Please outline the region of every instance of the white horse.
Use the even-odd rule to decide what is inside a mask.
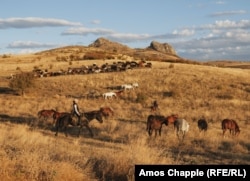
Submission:
[[[139,86],[140,85],[136,82],[134,83],[132,83],[132,85],[134,88],[138,88]]]
[[[185,119],[176,119],[174,123],[174,126],[176,130],[176,133],[179,139],[180,139],[179,136],[180,132],[182,135],[182,140],[184,139],[185,135],[189,130],[190,125],[189,124]]]
[[[104,99],[112,99],[113,97],[116,98],[117,96],[115,92],[105,92],[107,93],[103,93],[102,95]]]
[[[124,84],[120,86],[122,87],[121,88],[125,90],[133,90],[134,88],[134,86],[130,84]]]

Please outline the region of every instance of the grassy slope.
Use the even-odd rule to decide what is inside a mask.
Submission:
[[[132,179],[134,164],[250,164],[249,152],[250,148],[249,138],[250,102],[250,81],[249,77],[250,71],[246,69],[223,68],[188,64],[177,64],[153,62],[153,69],[139,69],[117,73],[112,73],[64,76],[36,79],[36,85],[27,91],[24,97],[15,96],[8,92],[1,91],[0,100],[1,107],[0,116],[1,121],[0,126],[0,157],[2,165],[0,169],[0,177],[6,180],[40,180],[44,179],[53,180],[100,180],[103,174],[104,180],[121,180]],[[56,139],[53,128],[31,128],[29,123],[37,119],[37,112],[41,109],[53,108],[59,111],[70,111],[72,97],[79,97],[79,105],[82,111],[95,110],[104,105],[111,106],[115,111],[115,115],[100,124],[96,121],[90,123],[95,135],[94,138],[90,138],[86,129],[79,138],[76,137],[77,130],[71,127],[68,139],[61,132]],[[174,133],[172,125],[163,128],[162,137],[154,138],[149,138],[146,131],[146,121],[151,103],[154,99],[158,100],[160,109],[159,114],[167,115],[175,113],[189,121],[191,128],[183,143],[180,143]],[[69,63],[52,61],[50,57],[39,59],[28,56],[11,59],[1,59],[1,90],[8,85],[8,79],[3,78],[11,72],[15,73],[18,66],[22,70],[32,71],[35,65],[42,68],[51,67],[55,70],[62,68],[67,69]],[[108,91],[105,87],[119,85],[134,82],[139,82],[139,89],[130,92],[126,92],[119,100],[87,99],[83,97],[90,91],[95,90],[101,93]],[[242,133],[237,139],[228,137],[222,139],[220,121],[225,118],[232,118],[238,121]],[[209,122],[209,131],[205,134],[199,134],[196,123],[200,117],[205,117]],[[80,61],[69,65],[76,67],[82,64],[93,64],[87,61]],[[103,60],[96,62],[102,64]]]

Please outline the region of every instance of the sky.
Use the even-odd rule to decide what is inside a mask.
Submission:
[[[13,54],[32,53],[55,48],[71,45],[79,45],[88,46],[97,39],[102,37],[112,41],[126,45],[132,48],[147,48],[153,40],[161,43],[167,43],[171,45],[179,56],[183,58],[201,61],[222,60],[229,60],[250,61],[250,0],[1,0],[0,27],[0,55],[7,54]]]

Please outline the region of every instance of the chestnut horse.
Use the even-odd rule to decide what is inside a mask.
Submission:
[[[167,127],[168,123],[167,118],[161,115],[149,115],[147,119],[147,127],[146,129],[150,137],[152,135],[152,131],[155,130],[155,138],[157,135],[157,130],[159,134],[159,136],[161,136],[161,132],[162,126],[164,123]]]
[[[240,131],[239,127],[235,120],[231,119],[226,119],[222,120],[221,124],[223,132],[223,137],[225,136],[225,132],[226,132],[228,128],[230,132],[230,135],[236,136],[239,135]]]
[[[44,109],[42,110],[41,110],[37,113],[38,117],[38,118],[40,121],[42,117],[44,121],[48,119],[48,118],[52,118],[54,114],[56,111],[53,109],[48,110]]]
[[[166,117],[166,118],[168,122],[168,124],[173,124],[174,130],[175,128],[174,123],[177,118],[178,120],[178,115],[177,114],[173,114],[171,115]]]
[[[57,122],[58,118],[63,116],[67,114],[71,114],[72,113],[64,112],[59,112],[55,111],[53,115],[53,121],[54,119],[53,124],[54,126],[56,122]]]
[[[103,116],[107,118],[107,117],[115,115],[114,114],[114,112],[112,108],[110,107],[102,107],[101,106],[100,111],[103,115]]]

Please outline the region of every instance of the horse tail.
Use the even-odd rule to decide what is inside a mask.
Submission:
[[[147,125],[146,130],[148,131],[150,129],[150,125],[152,118],[153,120],[153,115],[149,115],[147,121]]]

